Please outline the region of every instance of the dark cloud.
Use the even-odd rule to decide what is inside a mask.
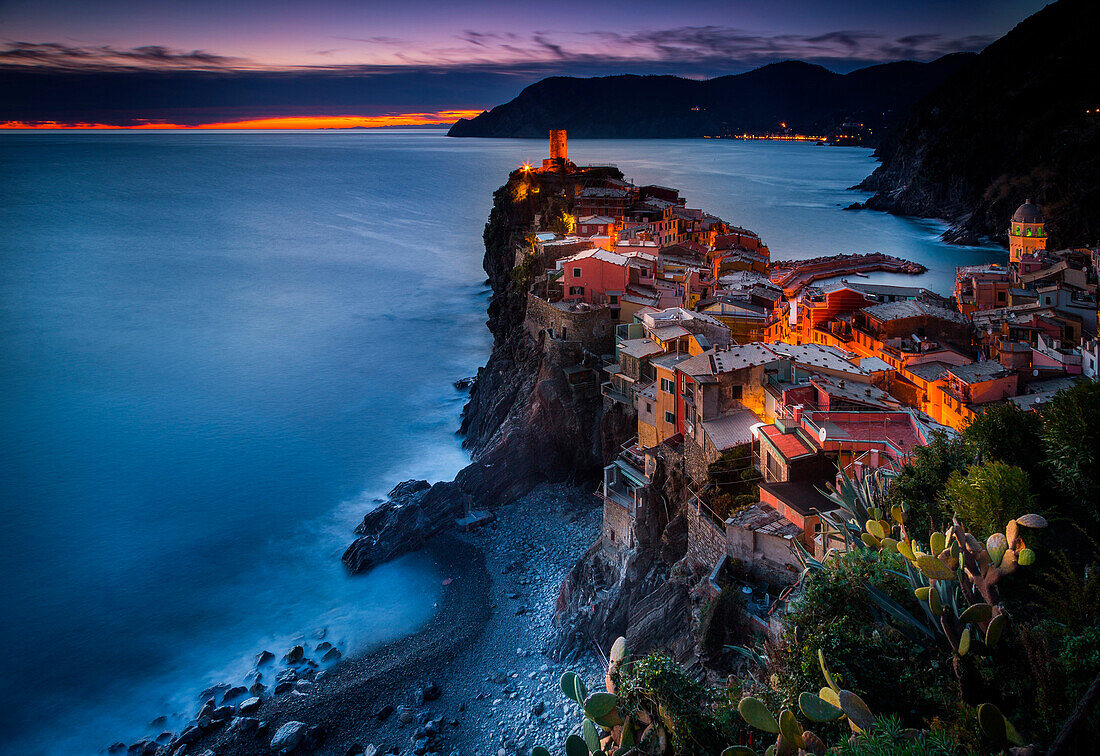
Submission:
[[[218,55],[200,50],[180,51],[157,45],[152,45],[123,49],[106,46],[77,46],[60,43],[34,43],[18,41],[8,41],[0,49],[0,64],[12,64],[60,69],[86,70],[114,70],[134,68],[149,69],[186,69],[190,70],[221,69],[245,66],[249,62],[241,58]]]

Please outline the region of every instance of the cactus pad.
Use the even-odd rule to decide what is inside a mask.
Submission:
[[[780,727],[774,716],[760,700],[752,697],[746,697],[739,702],[738,709],[743,719],[750,725],[766,732],[777,734],[780,732]]]
[[[805,717],[815,722],[828,722],[836,720],[843,716],[842,710],[831,702],[811,693],[804,692],[799,695],[798,703],[799,709]]]

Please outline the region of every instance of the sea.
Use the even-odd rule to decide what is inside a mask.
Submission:
[[[397,481],[450,479],[468,460],[456,431],[466,395],[452,384],[475,373],[490,352],[482,232],[496,189],[512,169],[547,153],[543,140],[450,139],[436,130],[322,131],[274,132],[156,131],[0,131],[0,655],[0,754],[83,756],[180,726],[194,711],[204,687],[243,676],[261,649],[277,653],[316,633],[353,655],[418,630],[431,616],[445,578],[424,556],[412,554],[360,576],[348,576],[339,561],[357,522]],[[674,186],[695,206],[762,234],[776,260],[849,252],[887,252],[928,266],[922,277],[877,274],[866,280],[921,285],[949,295],[955,266],[1004,259],[1002,249],[945,245],[940,223],[842,208],[867,196],[848,190],[876,167],[870,150],[795,143],[719,140],[572,140],[569,156],[578,163],[616,164],[635,182]]]

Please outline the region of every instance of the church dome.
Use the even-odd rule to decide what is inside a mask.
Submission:
[[[1013,222],[1033,224],[1042,224],[1044,220],[1038,206],[1032,204],[1030,199],[1029,199],[1017,209],[1012,218]]]

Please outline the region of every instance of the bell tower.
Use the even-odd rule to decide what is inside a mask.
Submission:
[[[1045,250],[1047,242],[1044,219],[1038,206],[1028,199],[1016,211],[1012,217],[1009,232],[1010,263],[1019,263],[1023,257],[1039,250]]]

